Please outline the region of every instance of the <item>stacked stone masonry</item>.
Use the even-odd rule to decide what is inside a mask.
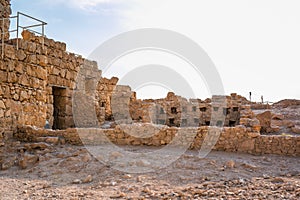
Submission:
[[[0,95],[1,103],[0,117],[1,127],[10,129],[14,129],[18,125],[22,124],[40,127],[44,127],[46,120],[48,120],[52,128],[65,128],[74,126],[72,118],[72,105],[71,101],[72,95],[72,91],[75,87],[75,81],[80,65],[84,62],[83,58],[74,54],[66,52],[66,44],[42,37],[38,37],[27,31],[22,32],[23,39],[18,39],[19,49],[15,49],[17,39],[8,40],[4,47],[4,57],[1,61],[0,76],[1,80],[0,85]],[[57,121],[55,121],[53,115],[56,115]]]
[[[300,156],[300,137],[295,137],[275,135],[271,136],[261,135],[256,132],[250,132],[243,126],[230,127],[220,128],[204,126],[200,127],[189,127],[181,128],[164,126],[145,123],[136,123],[134,124],[118,125],[113,129],[103,129],[91,128],[85,129],[81,128],[77,129],[70,128],[65,130],[52,130],[38,129],[27,126],[19,127],[17,132],[13,135],[18,139],[25,142],[39,142],[44,138],[51,136],[61,138],[60,140],[76,145],[111,145],[110,141],[116,145],[135,145],[158,146],[168,145],[176,137],[178,137],[178,132],[182,131],[190,134],[181,134],[175,147],[184,146],[186,141],[190,141],[188,148],[199,150],[202,145],[204,140],[212,131],[217,130],[221,131],[213,150],[233,152],[243,152],[257,155],[266,154],[272,154],[296,156]]]
[[[36,36],[28,31],[22,31],[22,39],[9,39],[9,20],[4,22],[0,32],[4,34],[5,41],[1,52],[4,56],[0,61],[0,133],[14,133],[15,138],[24,141],[37,141],[46,136],[62,136],[68,143],[77,144],[82,144],[79,132],[87,135],[88,141],[82,141],[91,144],[100,142],[97,137],[104,134],[112,141],[119,145],[167,145],[175,136],[176,132],[181,130],[188,132],[183,137],[190,137],[189,132],[195,132],[196,135],[189,148],[199,149],[210,127],[219,128],[225,126],[215,147],[216,150],[247,152],[256,154],[271,153],[291,155],[299,155],[300,144],[299,137],[275,136],[261,136],[260,132],[273,133],[280,126],[291,128],[296,132],[300,130],[287,121],[281,120],[280,116],[267,113],[255,115],[251,107],[257,108],[262,106],[252,104],[245,98],[234,93],[229,96],[214,96],[205,100],[197,99],[186,99],[171,92],[167,94],[166,98],[141,100],[136,98],[136,94],[129,86],[117,85],[119,78],[113,77],[109,79],[102,76],[96,62],[85,59],[78,55],[66,51],[66,44],[44,37]],[[9,0],[0,0],[1,15],[2,19],[8,18],[11,12]],[[156,128],[161,130],[152,137],[146,138],[138,137]],[[100,129],[108,121],[114,124],[106,129]],[[126,134],[123,130],[130,130],[136,137]],[[61,129],[59,130],[50,130],[42,129],[46,126],[51,129]],[[183,142],[187,138],[181,138]],[[18,42],[18,49],[15,47]]]

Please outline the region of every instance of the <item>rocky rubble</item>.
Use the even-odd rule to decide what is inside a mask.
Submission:
[[[116,170],[107,163],[101,163],[83,147],[67,145],[56,145],[44,143],[27,143],[13,142],[1,147],[0,194],[0,199],[42,199],[46,198],[63,199],[187,199],[300,199],[300,175],[298,158],[271,155],[265,156],[251,156],[247,154],[216,152],[211,152],[206,158],[198,158],[198,151],[187,151],[176,161],[167,167],[148,173],[129,174],[125,172]],[[128,147],[121,147],[128,151],[145,152],[154,151],[158,148],[147,147]]]

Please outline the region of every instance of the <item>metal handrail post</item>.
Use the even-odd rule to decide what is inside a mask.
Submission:
[[[44,22],[42,25],[42,48],[44,51]]]
[[[19,44],[18,43],[19,39],[18,41],[19,37],[19,12],[17,12],[17,39],[16,46],[18,51]]]

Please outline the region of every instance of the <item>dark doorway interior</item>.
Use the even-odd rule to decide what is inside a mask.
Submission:
[[[52,87],[53,99],[53,125],[52,129],[65,129],[66,127],[65,123],[66,113],[66,97],[65,92],[66,94],[66,90],[65,88],[57,87]]]

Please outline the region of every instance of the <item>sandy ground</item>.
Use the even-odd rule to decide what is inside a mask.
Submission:
[[[1,147],[2,170],[0,170],[0,199],[122,199],[300,199],[300,158],[270,155],[257,156],[239,153],[211,152],[206,158],[199,158],[197,151],[187,151],[177,160],[165,168],[156,168],[148,173],[129,173],[123,170],[116,170],[114,165],[108,162],[104,163],[100,162],[83,147],[67,145],[61,146],[41,145],[34,148],[23,143],[15,142]],[[152,152],[159,149],[151,147],[121,147],[127,151],[136,152]],[[116,159],[123,154],[111,154],[110,159]],[[148,166],[147,160],[140,162],[140,166]],[[157,159],[162,163],[166,162],[157,155]],[[6,168],[4,163],[11,163],[12,166]],[[106,155],[104,146],[101,150]],[[131,166],[123,165],[124,169]],[[168,152],[171,157],[173,152]],[[121,164],[118,168],[123,169]],[[23,157],[27,158],[26,163]]]

